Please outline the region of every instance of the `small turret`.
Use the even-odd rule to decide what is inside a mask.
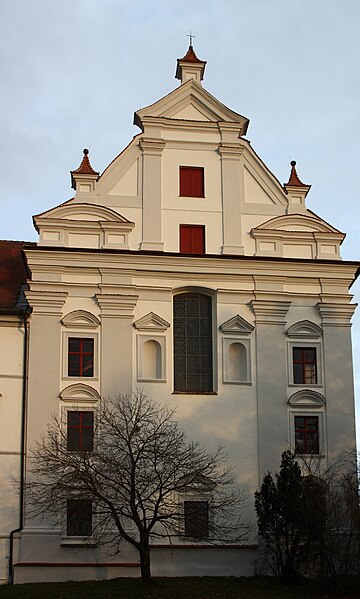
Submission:
[[[290,163],[291,169],[290,175],[288,183],[284,184],[284,188],[286,193],[288,197],[288,214],[299,213],[306,211],[305,199],[311,187],[311,186],[303,183],[299,178],[296,169],[296,161],[292,160]]]

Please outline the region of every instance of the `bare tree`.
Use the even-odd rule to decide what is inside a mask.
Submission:
[[[226,454],[222,446],[210,454],[197,442],[189,441],[174,419],[174,410],[158,405],[141,392],[131,395],[121,395],[102,401],[94,420],[94,442],[89,442],[89,437],[84,437],[80,450],[71,450],[66,430],[58,418],[54,418],[48,429],[47,435],[39,441],[30,456],[30,473],[27,490],[32,513],[41,516],[49,515],[55,525],[60,525],[68,501],[82,509],[91,502],[93,518],[91,533],[99,544],[110,543],[114,551],[118,552],[124,540],[139,551],[142,581],[151,584],[150,555],[151,542],[158,537],[172,539],[187,535],[192,541],[215,542],[239,542],[247,537],[250,529],[240,514],[246,497],[236,485],[233,474],[225,464]],[[84,527],[83,533],[90,534]]]

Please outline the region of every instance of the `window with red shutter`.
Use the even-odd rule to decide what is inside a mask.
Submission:
[[[204,167],[180,166],[179,171],[179,195],[185,197],[205,197],[204,190]]]
[[[205,254],[205,225],[188,225],[180,224],[180,253],[195,254]]]

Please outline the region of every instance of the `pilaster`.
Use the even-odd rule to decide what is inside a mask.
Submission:
[[[265,473],[269,470],[273,471],[277,468],[282,451],[288,446],[289,438],[287,419],[287,359],[285,329],[286,318],[291,302],[253,300],[251,305],[255,315],[256,350],[257,403],[258,417],[258,445],[259,485]]]
[[[223,208],[223,239],[222,254],[231,254],[244,255],[244,250],[242,236],[242,215],[241,206],[244,196],[244,175],[242,161],[243,146],[239,145],[230,145],[222,143],[218,146],[218,151],[221,157],[222,202]]]
[[[162,238],[162,220],[161,209],[162,199],[161,197],[162,187],[161,183],[162,179],[161,167],[162,153],[165,146],[165,141],[161,139],[156,139],[142,138],[139,143],[142,153],[142,160],[143,186],[142,190],[143,208],[143,221],[142,241],[140,245],[140,249],[145,250],[164,250],[164,245]]]
[[[323,332],[324,378],[327,407],[327,433],[329,457],[335,457],[344,452],[355,448],[356,438],[355,439],[354,392],[351,335],[351,318],[356,308],[356,304],[342,304],[318,303],[317,307],[321,316]]]
[[[30,448],[46,431],[47,425],[51,421],[52,415],[58,411],[58,397],[62,365],[61,344],[61,327],[62,309],[67,297],[67,292],[33,291],[26,291],[26,296],[32,311],[30,323],[29,348],[28,395],[28,403],[30,408],[28,412],[27,437]]]
[[[112,396],[117,393],[124,393],[131,392],[132,388],[133,353],[133,329],[132,325],[134,309],[138,300],[138,295],[104,294],[97,294],[96,298],[101,309],[101,319],[102,323],[101,340],[101,358],[100,362],[101,366],[101,393],[103,397]]]

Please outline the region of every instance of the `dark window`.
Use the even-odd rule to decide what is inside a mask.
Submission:
[[[185,532],[185,536],[195,538],[204,538],[208,537],[209,520],[208,513],[208,501],[185,501],[184,504]]]
[[[179,195],[187,197],[204,197],[204,168],[200,167],[180,166],[179,173],[179,182],[180,180],[179,189]]]
[[[197,254],[205,254],[205,225],[190,225],[180,224],[180,253]]]
[[[212,302],[211,297],[197,293],[178,294],[174,298],[174,391],[178,392],[193,393],[211,392],[213,388],[212,328]]]
[[[94,377],[94,339],[90,338],[74,338],[72,337],[68,339],[68,376],[87,377]]]
[[[317,379],[316,352],[316,348],[297,347],[293,347],[293,382],[296,384],[317,384]]]
[[[91,536],[92,532],[92,502],[88,499],[67,499],[67,536]]]
[[[94,436],[93,423],[94,421],[93,416],[93,412],[89,411],[67,411],[67,451],[93,451],[93,440]]]
[[[319,454],[319,420],[318,416],[295,416],[295,452],[298,454]]]

